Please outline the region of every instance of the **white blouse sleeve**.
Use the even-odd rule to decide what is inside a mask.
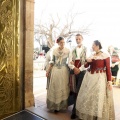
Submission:
[[[68,65],[70,69],[74,69],[75,66],[72,64],[71,65],[72,59],[72,52],[69,53],[68,61]]]

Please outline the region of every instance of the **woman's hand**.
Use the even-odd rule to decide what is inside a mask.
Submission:
[[[51,68],[51,66],[46,72],[46,77],[49,77],[50,72]]]
[[[109,90],[112,90],[112,81],[108,81],[107,84],[107,86]]]
[[[111,66],[112,68],[115,67],[115,64],[112,64]]]
[[[80,73],[80,69],[76,67],[73,69],[75,74],[76,75]]]
[[[69,62],[73,65],[74,65],[74,62],[73,61]]]
[[[49,77],[49,72],[46,72],[46,77]]]
[[[50,65],[46,72],[46,77],[49,77],[50,72],[53,66],[51,63]]]
[[[87,62],[92,62],[92,59],[86,59]]]

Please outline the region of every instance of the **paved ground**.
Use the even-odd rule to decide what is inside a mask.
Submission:
[[[34,82],[33,87],[34,87],[33,91],[34,89],[35,103],[35,107],[27,108],[30,110],[43,117],[44,118],[48,119],[49,120],[70,120],[70,116],[72,108],[72,106],[69,107],[68,110],[60,113],[56,114],[49,112],[47,108],[46,107],[46,82],[47,80],[45,76],[45,72],[46,71],[42,70],[44,65],[41,63],[40,62],[37,66],[37,62],[35,63],[34,64]],[[120,120],[120,88],[117,86],[113,86],[114,100],[115,109],[115,113],[116,119],[114,120]]]

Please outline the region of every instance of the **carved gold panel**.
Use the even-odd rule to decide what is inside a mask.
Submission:
[[[19,21],[20,17],[19,16],[20,11],[19,9],[20,1],[18,0],[0,0],[0,117],[4,115],[10,114],[20,110],[21,108],[21,80],[19,74],[20,63],[19,62],[19,40],[20,36],[19,29]]]

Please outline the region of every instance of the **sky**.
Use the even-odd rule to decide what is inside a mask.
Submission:
[[[48,22],[49,20],[49,15],[56,16],[57,13],[63,21],[65,14],[67,14],[71,12],[74,13],[79,12],[77,13],[81,13],[80,15],[76,17],[75,23],[74,25],[77,29],[77,27],[88,26],[89,24],[89,31],[90,31],[89,35],[83,35],[84,39],[84,44],[86,44],[88,46],[92,46],[92,42],[95,40],[100,40],[102,44],[105,48],[110,45],[116,46],[116,47],[120,48],[119,44],[120,38],[120,9],[119,4],[120,6],[120,1],[118,0],[35,0],[35,22],[40,20],[41,18],[45,21],[43,22]],[[41,16],[42,14],[42,18]]]

